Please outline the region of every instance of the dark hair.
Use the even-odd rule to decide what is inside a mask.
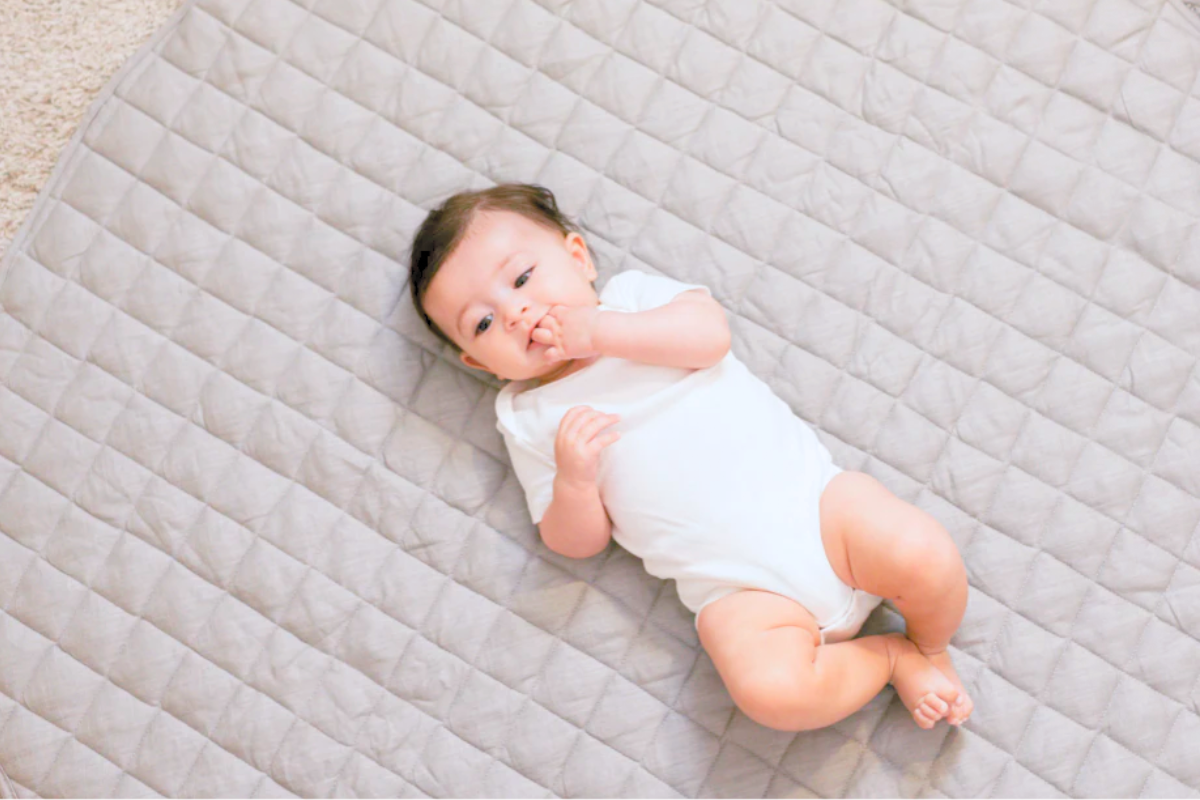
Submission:
[[[578,227],[561,213],[552,191],[540,186],[529,184],[502,184],[483,190],[456,194],[428,214],[415,235],[410,258],[410,288],[413,303],[418,314],[432,332],[460,353],[462,349],[429,317],[424,308],[424,299],[431,281],[448,257],[460,243],[477,212],[502,210],[516,213],[565,236],[571,232],[580,232]]]

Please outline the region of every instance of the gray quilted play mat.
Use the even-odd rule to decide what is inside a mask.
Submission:
[[[189,0],[96,102],[0,267],[0,760],[18,795],[65,796],[1200,796],[1200,25],[1178,0]],[[937,517],[955,536],[970,572],[971,600],[952,652],[978,707],[964,729],[919,730],[890,688],[838,726],[798,735],[758,727],[734,708],[674,591],[617,546],[585,562],[558,557],[539,543],[495,424],[496,383],[461,365],[415,318],[406,287],[407,244],[425,212],[456,191],[508,181],[543,183],[582,225],[600,261],[601,281],[632,268],[709,286],[730,315],[736,354],[817,431],[841,467],[865,471]],[[867,631],[899,624],[885,605]]]

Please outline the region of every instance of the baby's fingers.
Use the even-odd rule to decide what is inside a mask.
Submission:
[[[606,447],[619,439],[621,435],[619,431],[612,430],[607,432],[600,436],[596,437],[593,441],[601,447]]]
[[[600,431],[606,428],[618,423],[620,419],[619,415],[597,412],[581,426],[580,433],[582,440],[586,442],[594,439]]]

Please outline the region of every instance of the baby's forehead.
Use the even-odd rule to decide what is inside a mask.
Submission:
[[[452,286],[450,293],[455,296],[461,295],[466,287],[475,287],[480,280],[484,280],[509,258],[525,252],[541,252],[547,245],[562,244],[563,235],[546,224],[518,212],[494,209],[477,211],[469,222],[459,242],[444,261],[440,270],[450,272],[456,277],[444,282]]]
[[[502,247],[506,244],[517,244],[532,238],[541,238],[552,232],[545,223],[534,219],[525,214],[506,209],[488,209],[478,211],[470,217],[462,240],[484,237],[491,244]]]
[[[495,210],[475,212],[458,243],[444,260],[438,271],[445,278],[436,282],[441,290],[437,294],[458,298],[470,293],[510,257],[538,244],[550,231],[516,212]]]
[[[476,213],[468,223],[458,243],[447,257],[444,267],[450,267],[458,271],[470,271],[487,268],[487,262],[496,263],[529,242],[532,234],[523,223],[521,216],[510,212],[499,212],[485,211]]]

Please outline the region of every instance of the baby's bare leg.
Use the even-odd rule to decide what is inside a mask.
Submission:
[[[947,648],[964,615],[968,597],[968,583],[962,559],[949,533],[928,513],[898,498],[879,482],[865,473],[845,472],[832,479],[820,499],[821,530],[826,551],[836,575],[851,586],[891,600],[906,620],[907,636],[961,690],[962,702],[953,708],[946,719],[953,724],[961,724],[970,714],[974,706],[952,663]]]
[[[819,631],[814,617],[797,602],[768,592],[745,590],[710,604],[702,610],[698,625],[701,641],[738,707],[752,719],[771,728],[790,731],[809,730],[831,725],[863,707],[891,682],[921,728],[932,728],[948,709],[956,691],[952,683],[901,634],[863,637],[843,643],[819,645]]]

